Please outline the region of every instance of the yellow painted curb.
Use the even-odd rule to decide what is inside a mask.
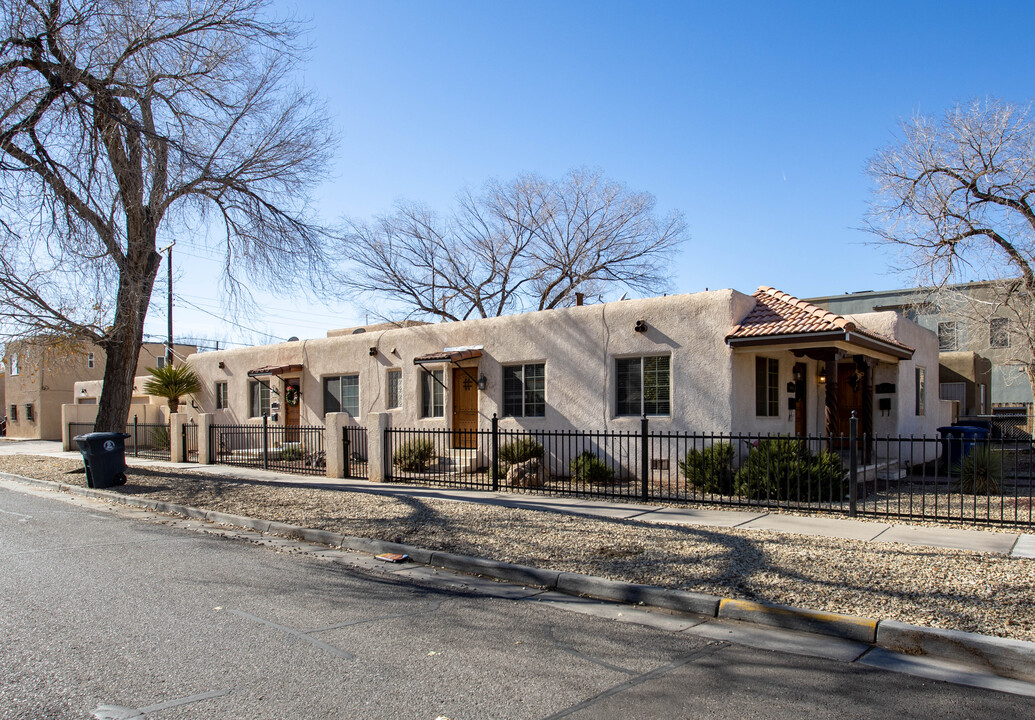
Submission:
[[[738,620],[809,632],[824,634],[871,644],[875,643],[878,621],[874,619],[749,601],[725,598],[720,601],[717,617],[721,619]]]

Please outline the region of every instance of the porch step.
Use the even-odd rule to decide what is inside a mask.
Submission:
[[[445,451],[436,458],[434,464],[428,469],[441,472],[457,471],[462,472],[474,472],[480,468],[480,452],[476,449],[451,449]]]

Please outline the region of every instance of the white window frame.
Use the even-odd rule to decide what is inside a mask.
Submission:
[[[391,368],[386,371],[386,394],[385,399],[386,405],[386,409],[391,410],[402,408],[402,372],[401,368]]]
[[[19,375],[19,356],[16,352],[15,354],[11,355],[10,364],[10,375],[15,376]]]
[[[252,380],[249,385],[249,417],[255,417],[270,416],[271,388],[267,383],[256,380]]]
[[[502,369],[502,396],[501,408],[503,417],[519,417],[538,418],[545,417],[546,403],[546,362],[529,362],[520,364],[504,365]],[[520,410],[516,412],[508,411],[507,398],[507,374],[517,369],[521,375],[517,378],[521,386],[520,391]],[[541,389],[529,387],[528,373],[530,368],[541,368],[541,375],[532,380],[542,379]],[[541,405],[541,411],[537,413],[528,409],[531,405],[534,411],[535,405]],[[537,401],[529,398],[537,393],[541,393],[541,400]]]
[[[215,408],[218,410],[225,410],[229,408],[228,382],[224,381],[217,381],[215,384]]]
[[[360,379],[358,373],[346,373],[341,375],[326,376],[322,378],[323,402],[323,414],[325,415],[329,412],[345,412],[355,417],[359,417],[360,411]],[[342,396],[346,384],[341,381],[349,379],[348,388],[355,388],[354,403],[346,407],[345,400]],[[329,408],[328,398],[329,388],[336,380],[338,385],[338,394],[337,398],[332,397],[338,405],[338,409]]]
[[[445,371],[441,370],[421,370],[421,419],[427,419],[445,418],[445,389],[444,385]]]
[[[671,355],[647,355],[620,357],[614,358],[615,383],[614,387],[615,417],[670,417],[672,413],[672,370]],[[664,401],[667,406],[664,412],[646,412],[647,404],[645,386],[646,360],[662,360],[666,363],[667,376],[666,397]],[[633,413],[625,411],[620,402],[622,391],[620,384],[622,377],[619,372],[619,364],[631,363],[631,361],[639,361],[638,387],[633,389],[639,393],[639,412]],[[654,402],[660,404],[660,398]]]

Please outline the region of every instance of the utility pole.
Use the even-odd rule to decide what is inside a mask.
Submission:
[[[167,366],[173,366],[173,266],[172,249],[175,243],[175,241],[160,252],[167,252],[168,274],[168,327],[166,356],[165,361]]]

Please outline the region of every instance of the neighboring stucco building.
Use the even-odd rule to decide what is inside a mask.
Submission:
[[[1022,369],[1010,360],[1017,355],[1016,343],[1023,333],[1011,332],[1012,319],[1002,310],[993,310],[1001,283],[976,282],[950,286],[940,301],[928,287],[858,292],[812,298],[807,301],[839,314],[860,313],[878,311],[894,311],[937,334],[942,358],[940,397],[959,401],[961,414],[988,414],[995,407],[1013,407],[1030,406],[1032,402],[1030,385]],[[988,310],[981,313],[967,311],[967,298],[975,299]]]
[[[819,435],[839,433],[855,409],[865,433],[935,435],[937,427],[948,422],[948,407],[934,393],[938,348],[936,335],[892,311],[841,317],[771,288],[761,288],[753,295],[727,290],[581,306],[493,318],[403,327],[384,325],[333,331],[325,338],[199,354],[190,360],[205,385],[188,414],[212,413],[215,424],[259,424],[264,413],[277,425],[321,425],[326,412],[348,412],[358,424],[371,425],[370,417],[386,412],[393,427],[487,430],[495,413],[502,427],[550,430],[638,430],[641,416],[648,416],[653,431]]]
[[[62,438],[61,408],[63,404],[95,404],[97,400],[84,394],[77,398],[74,389],[76,381],[95,380],[101,382],[107,356],[101,348],[91,343],[35,339],[10,342],[5,348],[4,405],[7,417],[7,436],[16,438],[58,440]],[[147,375],[147,368],[154,368],[164,359],[165,345],[156,343],[146,343],[141,346],[135,375]],[[174,352],[181,357],[196,354],[196,345],[174,345]]]

